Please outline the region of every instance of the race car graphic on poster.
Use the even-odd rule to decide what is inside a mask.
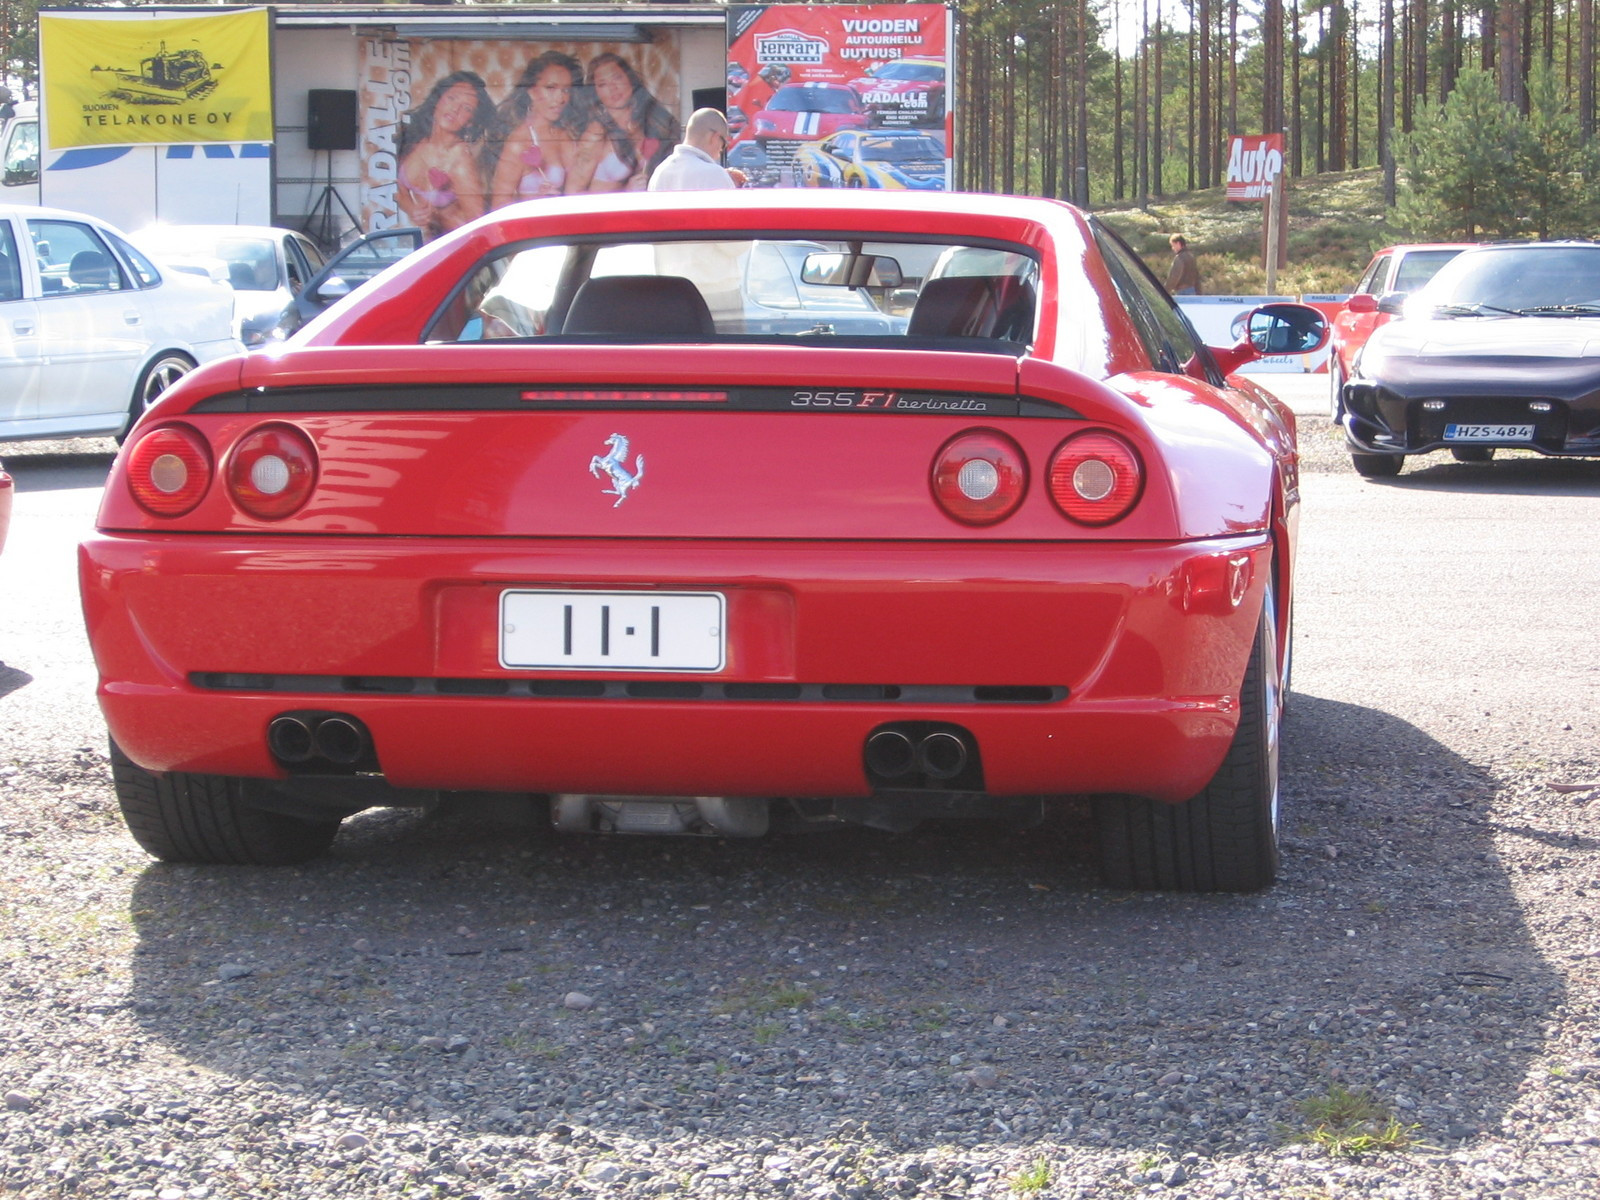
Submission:
[[[728,10],[728,118],[734,137],[728,162],[745,170],[752,186],[910,186],[947,191],[952,181],[951,115],[954,37],[952,11],[944,5],[828,5],[735,6]],[[820,145],[851,131],[886,134],[873,144],[884,148],[896,143],[891,131],[916,132],[919,155],[931,145],[941,168],[932,172],[920,166],[914,183],[897,180],[881,171],[858,168],[848,176],[822,163]]]

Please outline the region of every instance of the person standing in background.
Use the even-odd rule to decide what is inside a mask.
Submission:
[[[692,114],[685,129],[684,140],[675,147],[672,153],[652,174],[649,184],[650,191],[681,190],[731,189],[737,186],[720,161],[732,139],[724,113],[714,108],[701,108]]]
[[[1200,294],[1200,278],[1196,257],[1188,248],[1187,241],[1183,236],[1175,234],[1168,240],[1174,255],[1166,280],[1166,289],[1172,296]]]

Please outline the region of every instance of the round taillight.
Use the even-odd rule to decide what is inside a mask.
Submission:
[[[1143,481],[1142,467],[1134,448],[1117,435],[1091,430],[1068,439],[1053,456],[1049,473],[1049,489],[1054,502],[1067,517],[1081,524],[1101,527],[1127,515],[1139,497]]]
[[[316,482],[317,462],[315,450],[309,438],[298,429],[284,425],[269,425],[256,429],[240,440],[230,456],[227,469],[227,485],[234,502],[249,515],[268,520],[283,518],[298,510],[308,498]]]
[[[961,434],[945,444],[935,458],[932,473],[932,487],[939,505],[954,519],[970,525],[989,525],[1010,515],[1022,501],[1027,487],[1027,472],[1025,460],[1019,447],[1005,435],[990,430],[978,430]]]
[[[210,450],[204,439],[191,427],[179,425],[167,425],[155,428],[139,437],[130,450],[127,469],[128,486],[136,502],[152,515],[164,517],[180,516],[192,510],[202,499],[209,485],[213,470]]]

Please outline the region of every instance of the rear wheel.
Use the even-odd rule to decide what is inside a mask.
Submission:
[[[245,799],[245,780],[232,777],[174,772],[152,773],[136,765],[113,743],[111,753],[114,786],[122,814],[134,839],[146,851],[161,861],[237,865],[286,865],[305,861],[323,854],[332,843],[341,822],[336,818],[312,820],[251,807]]]
[[[1464,463],[1487,463],[1493,460],[1495,453],[1495,447],[1475,446],[1459,446],[1451,448],[1450,453],[1456,461]]]
[[[1275,880],[1278,866],[1279,748],[1283,693],[1273,594],[1269,588],[1241,690],[1239,723],[1225,759],[1206,788],[1192,799],[1176,805],[1135,797],[1099,796],[1093,802],[1103,878],[1110,887],[1195,892],[1246,892],[1266,887]]]
[[[1365,478],[1383,478],[1396,476],[1400,473],[1404,459],[1404,455],[1363,453],[1352,451],[1351,456],[1352,463],[1358,474]]]
[[[129,422],[123,433],[124,438],[147,409],[169,388],[194,368],[195,363],[182,354],[170,352],[163,355],[149,365],[141,375],[131,400]]]
[[[1328,371],[1330,386],[1330,419],[1337,424],[1343,414],[1342,389],[1344,382],[1344,378],[1337,354],[1330,354]]]

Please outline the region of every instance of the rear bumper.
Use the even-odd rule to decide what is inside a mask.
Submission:
[[[79,551],[84,607],[111,736],[145,768],[273,778],[284,774],[267,751],[266,726],[279,713],[308,709],[352,714],[368,727],[382,772],[396,787],[653,795],[861,796],[869,793],[862,748],[873,729],[888,722],[933,721],[963,726],[978,744],[986,792],[997,795],[1123,792],[1177,802],[1197,792],[1215,771],[1230,741],[1271,552],[1265,534],[1185,544],[1040,544],[590,541],[99,535]],[[705,676],[512,671],[499,666],[498,599],[504,587],[715,589],[727,595],[727,668]],[[562,695],[557,679],[582,679],[587,694]]]

